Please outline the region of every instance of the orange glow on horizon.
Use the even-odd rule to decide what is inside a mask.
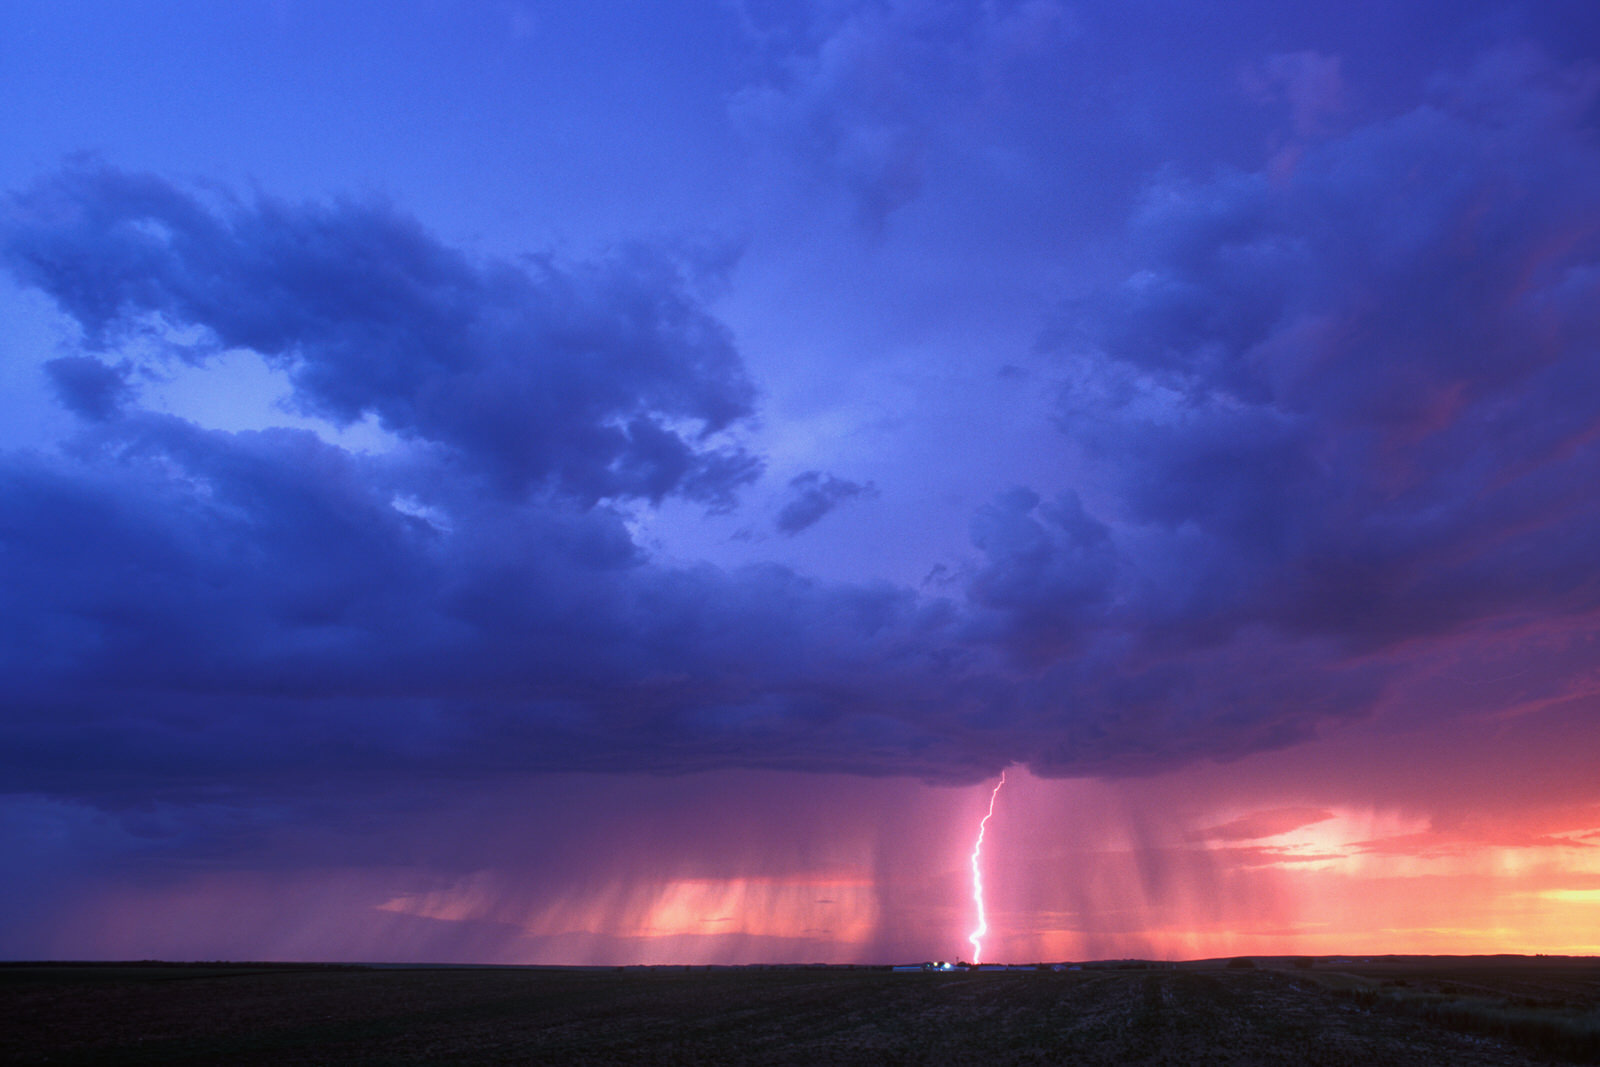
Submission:
[[[1048,780],[1017,772],[1005,830],[1031,819],[1037,828],[1064,812],[1095,812],[1059,829],[1058,843],[1041,848],[1038,834],[1001,833],[985,848],[987,862],[1005,871],[990,888],[990,915],[998,930],[989,957],[1016,961],[1132,957],[1179,959],[1245,954],[1268,955],[1538,953],[1584,955],[1600,953],[1600,849],[1594,845],[1594,809],[1582,808],[1447,825],[1419,812],[1344,805],[1238,806],[1176,814],[1153,783]]]
[[[643,962],[685,962],[649,944],[743,937],[825,942],[847,948],[868,943],[878,924],[878,906],[874,883],[856,874],[834,872],[783,877],[681,878],[652,883],[618,882],[553,902],[530,905],[492,879],[469,879],[444,891],[396,896],[376,906],[383,910],[450,922],[489,920],[514,923],[533,937],[584,935],[645,942]]]
[[[987,925],[981,959],[992,962],[1279,955],[1538,953],[1600,956],[1600,810],[1583,795],[1520,805],[1408,799],[1357,802],[1295,783],[1251,782],[1234,766],[1138,779],[1045,779],[1013,766],[1006,776],[1005,805],[988,824],[981,855]],[[187,873],[166,883],[126,883],[84,900],[51,951],[54,958],[320,959],[563,964],[830,962],[915,962],[947,956],[951,934],[971,926],[973,821],[983,814],[981,790],[918,787],[899,808],[885,803],[886,786],[869,783],[873,804],[857,804],[849,781],[815,795],[830,805],[825,819],[751,822],[756,834],[782,826],[783,854],[762,853],[760,837],[728,832],[711,838],[727,851],[693,853],[702,838],[669,838],[677,850],[600,852],[568,854],[561,869],[508,863],[445,879],[415,866]]]

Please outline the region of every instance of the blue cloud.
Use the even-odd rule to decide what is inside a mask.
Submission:
[[[1600,593],[1582,558],[1600,526],[1600,514],[1579,489],[1600,474],[1593,436],[1600,323],[1594,314],[1600,246],[1588,221],[1600,216],[1600,160],[1582,119],[1594,84],[1526,49],[1491,52],[1464,74],[1441,79],[1422,106],[1306,144],[1291,167],[1275,175],[1227,173],[1206,184],[1166,179],[1152,189],[1129,234],[1137,265],[1122,284],[1071,304],[1043,344],[1063,357],[1069,382],[1058,407],[1060,426],[1092,457],[1108,490],[1108,517],[1136,570],[1159,576],[1143,614],[1214,637],[1258,625],[1369,649],[1461,630],[1489,618],[1528,611],[1588,612]]]
[[[689,770],[732,765],[966,776],[1018,759],[1050,773],[1127,772],[1295,742],[1331,720],[1368,713],[1421,646],[1516,617],[1587,618],[1600,604],[1596,554],[1600,244],[1578,221],[1600,217],[1600,155],[1584,132],[1581,81],[1522,55],[1442,80],[1428,103],[1337,132],[1313,128],[1291,169],[1158,180],[1129,225],[1126,281],[1065,308],[1043,343],[1067,379],[1055,414],[1082,460],[1080,492],[1005,492],[971,518],[976,558],[957,599],[926,598],[896,585],[823,583],[774,564],[731,570],[653,560],[630,535],[625,506],[674,495],[726,507],[762,462],[726,435],[754,412],[756,394],[725,328],[694,295],[691,267],[642,247],[593,263],[481,261],[446,246],[388,206],[204,199],[160,179],[82,168],[47,179],[7,201],[5,261],[77,322],[84,348],[51,371],[63,401],[88,418],[60,450],[0,457],[0,653],[10,689],[2,752],[18,789],[99,796],[133,788],[209,789],[222,772],[241,789],[286,790],[316,773],[514,774],[537,768]],[[401,441],[387,454],[354,454],[300,430],[226,434],[139,407],[135,386],[152,330],[199,333],[180,359],[243,346],[286,369],[301,409],[341,421],[373,415]],[[811,471],[792,482],[778,527],[796,533],[868,487]]]
[[[835,508],[846,501],[876,494],[876,488],[871,483],[861,484],[817,471],[808,471],[794,477],[789,483],[790,498],[781,509],[776,520],[776,527],[784,534],[793,535],[813,525]]]
[[[441,244],[413,220],[382,204],[343,202],[328,205],[225,201],[215,206],[157,177],[82,166],[59,174],[9,199],[3,253],[18,277],[48,293],[79,324],[90,351],[107,351],[151,328],[201,329],[211,349],[252,349],[289,372],[298,408],[345,425],[369,415],[403,439],[438,443],[507,491],[549,486],[590,504],[604,497],[662,498],[676,493],[719,507],[731,506],[736,489],[759,475],[760,463],[737,446],[712,439],[751,413],[755,394],[725,328],[692,295],[686,264],[646,246],[625,247],[603,261],[570,265],[542,256],[518,263],[475,259]],[[92,392],[81,355],[68,368],[78,408],[104,409],[104,390]],[[192,346],[188,357],[203,360],[204,347]]]

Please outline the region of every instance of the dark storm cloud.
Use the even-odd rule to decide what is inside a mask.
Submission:
[[[813,525],[839,505],[850,500],[876,494],[876,489],[871,483],[861,484],[817,471],[809,471],[792,478],[789,484],[790,499],[784,504],[776,519],[776,525],[780,532],[793,535]]]
[[[1010,644],[1032,659],[1121,631],[1126,644],[1097,668],[1067,667],[1062,692],[1102,708],[1086,718],[1098,747],[1128,709],[1143,727],[1199,715],[1221,737],[1311,730],[1319,717],[1362,712],[1380,693],[1383,674],[1403,668],[1407,643],[1442,640],[1473,627],[1539,617],[1574,626],[1600,609],[1600,586],[1591,563],[1600,547],[1600,508],[1589,489],[1600,475],[1600,162],[1587,126],[1597,83],[1592,70],[1556,67],[1529,49],[1494,52],[1465,74],[1436,80],[1429,103],[1382,121],[1306,144],[1273,174],[1226,174],[1204,185],[1169,179],[1152,188],[1130,234],[1137,267],[1123,284],[1073,303],[1045,344],[1069,360],[1059,423],[1094,464],[1104,520],[1115,532],[1119,597],[1098,630],[1079,612],[1062,612],[1076,592],[1046,599],[1051,614],[1029,620],[1037,605],[1013,605]],[[1081,572],[1086,590],[1105,582],[1106,556],[1083,560],[1083,537],[1047,546],[1034,534],[1035,554],[993,560],[1005,584],[1037,571]],[[1024,582],[1035,590],[1061,577]]]
[[[1019,488],[1003,494],[979,511],[972,522],[972,541],[985,555],[985,564],[971,579],[967,592],[975,604],[996,611],[1005,621],[1006,639],[1029,660],[1044,663],[1058,658],[1079,639],[1102,624],[1116,573],[1115,549],[1109,529],[1086,513],[1077,495],[1069,492],[1048,505],[1030,490]]]
[[[737,447],[708,440],[751,412],[754,394],[725,328],[695,300],[686,266],[643,245],[622,249],[601,263],[564,264],[543,256],[512,262],[476,261],[438,242],[413,221],[380,204],[293,205],[266,199],[213,205],[157,177],[80,166],[12,197],[6,207],[5,257],[19,277],[45,291],[80,324],[90,351],[108,351],[142,332],[159,337],[163,327],[202,328],[204,339],[181,354],[202,361],[207,350],[252,349],[289,372],[300,409],[345,425],[372,414],[383,427],[405,439],[438,442],[506,490],[549,485],[589,503],[605,497],[681,495],[728,507],[735,489],[757,475],[760,463]],[[81,356],[54,371],[58,386],[76,410],[105,413],[113,371],[92,369]]]
[[[3,607],[7,782],[15,789],[124,797],[148,791],[304,787],[334,773],[494,774],[556,768],[689,770],[734,762],[874,769],[906,760],[932,774],[959,758],[920,720],[919,707],[934,710],[928,654],[941,622],[900,590],[831,588],[773,566],[737,572],[656,568],[642,561],[615,512],[505,501],[446,488],[450,472],[410,458],[356,456],[302,431],[225,434],[165,416],[139,415],[78,438],[67,457],[10,456],[0,472],[0,526],[5,532]],[[393,507],[396,493],[414,490],[451,529]]]
[[[81,327],[84,349],[47,372],[82,428],[56,452],[13,452],[0,459],[0,654],[9,687],[0,750],[11,789],[114,800],[152,793],[294,792],[556,769],[686,771],[740,765],[968,779],[1016,759],[1055,774],[1140,772],[1288,744],[1373,708],[1418,654],[1464,630],[1536,619],[1574,626],[1600,608],[1600,505],[1591,491],[1600,463],[1600,157],[1589,134],[1589,75],[1513,50],[1435,85],[1428,103],[1336,132],[1301,121],[1295,151],[1257,172],[1226,171],[1203,183],[1168,175],[1152,186],[1127,235],[1127,279],[1067,308],[1046,341],[1068,380],[1056,415],[1082,462],[1077,491],[1008,490],[970,519],[977,559],[952,602],[892,586],[829,584],[772,564],[735,570],[660,563],[634,543],[619,498],[681,496],[725,507],[761,461],[720,436],[753,410],[753,391],[727,333],[696,296],[690,269],[646,248],[594,263],[474,261],[387,207],[206,199],[158,179],[80,168],[42,182],[7,202],[3,252],[16,275],[47,293]],[[204,360],[218,348],[250,348],[286,370],[301,409],[341,421],[374,415],[401,443],[384,454],[351,453],[302,430],[228,434],[138,407],[139,369],[153,358]],[[865,488],[817,472],[797,480],[778,525],[792,534]],[[1281,66],[1329,86],[1324,60]]]
[[[330,789],[330,782],[586,769],[686,771],[734,764],[944,774],[997,759],[964,749],[939,726],[952,707],[983,700],[981,680],[948,653],[951,608],[891,586],[833,586],[773,565],[733,570],[655,565],[636,546],[612,497],[680,495],[722,506],[760,464],[739,448],[706,440],[747,413],[753,392],[724,328],[704,310],[679,267],[645,248],[593,264],[474,263],[390,209],[355,204],[207,203],[161,179],[81,168],[42,182],[8,202],[3,251],[15,273],[52,296],[81,329],[85,352],[48,365],[63,402],[87,418],[57,452],[13,452],[0,459],[0,664],[7,679],[4,756],[9,789],[125,801],[147,795]],[[353,453],[304,430],[224,432],[139,407],[133,383],[152,360],[204,360],[220,348],[250,348],[286,369],[299,408],[345,421],[370,412],[400,440],[388,453]],[[830,508],[868,488],[820,474],[796,486]]]

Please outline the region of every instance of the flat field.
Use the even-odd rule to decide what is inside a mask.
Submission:
[[[1256,960],[1256,966],[1093,964],[1071,971],[899,974],[868,968],[622,969],[297,967],[282,965],[0,965],[0,1062],[53,1064],[756,1063],[1416,1064],[1495,1065],[1600,1062],[1600,960],[1436,957],[1368,960]]]

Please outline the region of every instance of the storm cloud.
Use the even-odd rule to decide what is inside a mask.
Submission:
[[[13,195],[5,204],[4,261],[76,324],[80,349],[46,368],[81,429],[57,450],[8,453],[1,474],[9,778],[37,794],[203,787],[218,776],[271,789],[327,770],[513,774],[542,769],[686,771],[731,766],[912,774],[962,781],[1016,760],[1047,774],[1135,772],[1286,745],[1379,706],[1389,686],[1450,636],[1537,618],[1579,628],[1598,608],[1596,478],[1600,160],[1582,125],[1594,83],[1529,51],[1509,51],[1435,84],[1424,104],[1342,131],[1301,120],[1293,160],[1200,182],[1168,176],[1151,183],[1126,235],[1133,266],[1123,281],[1064,305],[1040,343],[1061,383],[1055,416],[1084,473],[1078,490],[1005,490],[969,519],[975,560],[942,596],[884,583],[831,583],[786,567],[666,563],[639,544],[628,509],[673,498],[730,510],[764,467],[740,436],[758,397],[729,332],[698,294],[694,264],[642,244],[594,261],[484,259],[447,246],[392,206],[243,199],[97,165],[69,168]],[[294,408],[340,425],[371,417],[395,442],[387,451],[353,452],[300,428],[228,433],[140,406],[141,382],[164,360],[204,366],[227,350],[252,351],[287,375]],[[869,487],[813,471],[792,480],[776,524],[793,535]]]
[[[753,393],[728,336],[665,256],[641,248],[601,264],[473,263],[385,207],[226,202],[216,209],[164,180],[101,168],[63,172],[9,202],[4,251],[16,272],[51,295],[82,331],[84,352],[49,365],[61,399],[86,421],[56,453],[13,452],[2,467],[9,782],[26,791],[116,793],[124,786],[205,789],[224,769],[232,788],[272,788],[337,768],[500,773],[556,768],[686,770],[742,764],[944,773],[971,760],[939,733],[933,688],[951,680],[941,653],[951,609],[889,586],[831,586],[772,564],[739,570],[654,564],[634,543],[622,504],[671,494],[725,509],[761,463],[737,444],[710,440],[749,412]],[[245,347],[287,371],[295,406],[345,423],[369,413],[398,440],[389,451],[352,452],[303,429],[227,432],[142,408],[134,399],[142,363],[207,359]],[[829,507],[852,486],[833,479],[818,486]]]
[[[142,333],[160,338],[163,327],[198,328],[202,335],[173,355],[196,362],[225,349],[252,350],[289,373],[298,409],[345,426],[369,416],[402,439],[446,445],[470,470],[509,492],[547,485],[590,505],[601,498],[682,496],[730,507],[735,489],[757,475],[760,463],[736,446],[709,440],[752,412],[754,393],[724,326],[704,311],[691,291],[693,267],[643,244],[622,248],[603,261],[564,265],[547,256],[512,262],[472,259],[427,235],[415,221],[379,203],[286,204],[264,198],[212,205],[158,177],[83,165],[10,198],[6,224],[6,258],[21,279],[47,292],[80,326],[89,351],[114,351]],[[53,366],[58,388],[76,410],[104,413],[117,391],[80,356]]]
[[[1387,120],[1304,146],[1292,168],[1278,174],[1233,174],[1204,185],[1170,181],[1153,187],[1129,237],[1145,256],[1125,283],[1071,306],[1051,343],[1069,360],[1059,422],[1102,471],[1118,524],[1156,556],[1195,562],[1171,607],[1171,626],[1204,626],[1208,638],[1252,624],[1329,638],[1365,652],[1523,612],[1578,617],[1594,611],[1600,591],[1587,567],[1600,519],[1587,487],[1597,474],[1595,381],[1600,369],[1600,318],[1596,318],[1600,158],[1577,118],[1592,103],[1594,84],[1526,50],[1491,54],[1462,76],[1439,80],[1428,103]]]

